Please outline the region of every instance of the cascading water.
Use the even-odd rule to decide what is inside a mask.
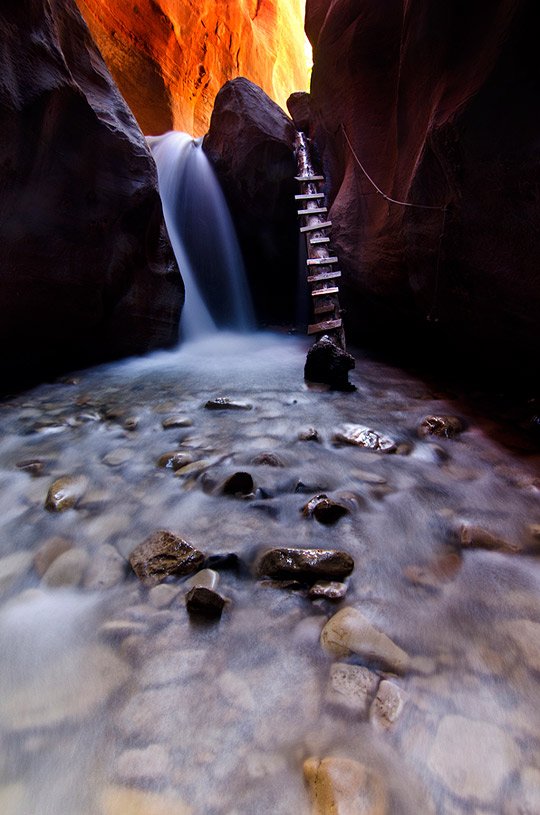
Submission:
[[[254,317],[242,257],[229,211],[223,193],[202,147],[202,139],[194,139],[186,133],[172,132],[147,139],[157,165],[159,186],[167,228],[185,285],[186,299],[182,314],[180,329],[183,339],[190,340],[212,333],[219,329],[242,331],[254,329]]]

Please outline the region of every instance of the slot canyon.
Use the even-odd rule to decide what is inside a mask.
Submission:
[[[532,0],[438,3],[433,0],[116,0],[5,0],[0,9],[0,428],[0,814],[11,815],[534,815],[540,812],[540,474],[539,433],[540,83]]]

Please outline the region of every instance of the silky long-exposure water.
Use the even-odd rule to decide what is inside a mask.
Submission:
[[[301,767],[307,758],[346,757],[373,769],[383,792],[370,807],[353,803],[346,813],[535,813],[540,811],[540,718],[537,702],[540,649],[538,486],[532,457],[500,447],[462,407],[410,375],[360,357],[352,379],[359,389],[352,395],[308,390],[302,382],[305,341],[263,334],[248,336],[220,335],[173,352],[96,368],[0,402],[3,433],[0,443],[0,810],[3,815],[261,815],[308,815],[312,810]],[[219,590],[228,600],[220,622],[191,621],[184,605],[187,578],[169,578],[155,589],[143,587],[126,561],[132,549],[159,528],[176,533],[209,554],[236,553],[238,569],[222,569]],[[275,546],[339,548],[356,560],[344,601],[310,600],[304,588],[283,588],[255,577],[253,565],[260,552]],[[320,633],[327,620],[344,606],[357,610],[409,656],[399,676],[365,653],[329,654],[320,644]],[[400,694],[400,715],[378,716],[372,688],[342,685],[335,678],[362,667],[378,682],[385,677]],[[347,424],[363,424],[394,439],[397,450],[387,455],[334,441],[335,434]],[[307,500],[322,492],[347,507],[348,514],[328,526],[300,512]],[[465,429],[453,438],[421,437],[416,430],[426,416],[459,414]],[[62,475],[74,479],[77,503],[61,513],[44,508],[49,486]],[[252,474],[255,492],[247,498],[221,495],[220,484],[236,470]],[[217,396],[249,403],[251,410],[208,410],[203,406]],[[170,452],[184,452],[189,463],[175,471],[156,462]],[[464,527],[476,530],[475,545],[465,548],[459,534]]]

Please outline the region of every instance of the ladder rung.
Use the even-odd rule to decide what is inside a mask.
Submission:
[[[330,242],[330,238],[328,237],[316,237],[310,239],[310,244],[312,245],[316,245],[328,243]]]
[[[341,271],[333,271],[331,272],[326,272],[320,273],[313,275],[307,277],[307,282],[310,283],[327,280],[334,279],[341,277]]]
[[[329,295],[337,294],[339,291],[338,287],[328,287],[326,288],[313,290],[311,293],[312,297],[318,296]]]
[[[325,331],[336,329],[342,326],[342,319],[337,319],[335,320],[329,320],[314,324],[308,326],[308,334],[321,333]]]
[[[328,301],[328,302],[322,301],[324,302],[315,303],[313,307],[313,311],[315,315],[317,315],[332,312],[337,308],[336,303]]]
[[[313,193],[299,194],[295,195],[295,200],[312,200],[324,198],[326,194],[322,193]]]
[[[321,230],[332,226],[332,221],[327,221],[325,222],[321,222],[311,225],[300,227],[300,232],[305,233],[311,231],[315,231],[321,229]]]
[[[327,207],[316,207],[309,209],[299,210],[297,211],[299,216],[306,216],[311,215],[322,214],[327,213],[328,210]]]
[[[297,176],[296,175],[295,180],[301,182],[309,182],[324,181],[325,179],[323,175],[313,175],[311,176]]]
[[[308,266],[321,266],[334,264],[339,262],[337,257],[320,257],[318,258],[310,258],[306,261]]]

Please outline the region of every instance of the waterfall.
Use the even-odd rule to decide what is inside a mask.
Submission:
[[[158,169],[158,178],[166,225],[185,285],[186,299],[181,318],[180,331],[182,338],[190,340],[224,329],[247,331],[254,328],[254,317],[242,258],[231,217],[222,191],[211,166],[202,148],[202,139],[194,139],[186,133],[172,132],[147,139]]]

